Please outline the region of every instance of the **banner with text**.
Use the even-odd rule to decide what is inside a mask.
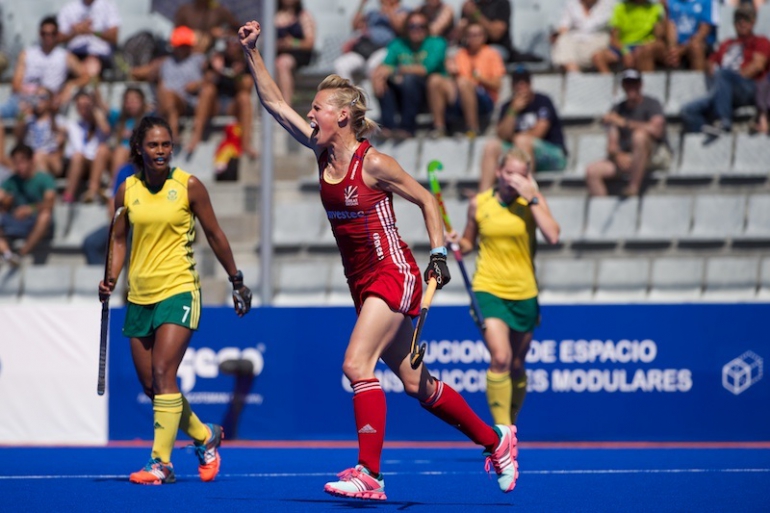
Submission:
[[[522,439],[530,441],[601,440],[646,441],[729,441],[768,440],[770,380],[764,378],[764,360],[770,356],[770,341],[759,322],[770,314],[770,304],[688,304],[682,305],[620,305],[542,306],[542,325],[536,329],[527,359],[528,393],[518,424]],[[225,422],[239,439],[355,439],[351,388],[340,370],[346,345],[356,318],[352,308],[258,308],[240,320],[229,308],[206,308],[179,372],[180,387],[199,417],[206,422]],[[482,418],[491,423],[485,392],[489,354],[465,307],[434,306],[431,310],[422,335],[429,348],[424,361],[431,373],[460,391]],[[143,394],[132,365],[128,342],[120,333],[125,311],[117,308],[113,313],[110,359],[110,440],[147,439],[152,438],[152,403]],[[393,440],[460,440],[463,436],[422,409],[416,400],[407,397],[398,378],[380,362],[376,371],[388,399],[387,438]]]

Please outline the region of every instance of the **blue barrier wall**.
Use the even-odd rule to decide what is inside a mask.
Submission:
[[[761,321],[770,317],[770,304],[617,305],[543,306],[542,326],[538,328],[528,357],[529,391],[518,425],[523,441],[588,441],[592,440],[653,441],[729,441],[770,440],[770,379],[763,377],[763,359],[770,356],[770,340]],[[355,439],[350,388],[340,369],[346,343],[356,317],[352,308],[258,308],[241,320],[228,308],[205,308],[202,321],[179,372],[180,386],[203,421],[220,422],[227,410],[234,378],[219,373],[218,362],[233,358],[246,358],[254,362],[256,376],[239,424],[239,439]],[[485,399],[485,373],[490,357],[464,307],[432,307],[422,336],[429,346],[425,361],[432,373],[457,388],[484,419],[491,422]],[[109,375],[110,440],[148,439],[152,437],[152,410],[137,381],[126,339],[119,334],[126,310],[115,309],[112,316]],[[463,436],[431,416],[403,392],[397,379],[381,363],[377,369],[388,398],[387,440],[460,440]]]

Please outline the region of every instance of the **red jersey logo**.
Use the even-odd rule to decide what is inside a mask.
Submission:
[[[358,206],[359,203],[358,198],[358,186],[351,186],[353,185],[345,187],[344,191],[345,205],[348,206]]]

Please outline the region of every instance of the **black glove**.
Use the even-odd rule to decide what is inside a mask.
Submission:
[[[431,277],[435,277],[437,282],[437,289],[440,289],[447,284],[448,284],[451,278],[447,265],[447,259],[446,255],[436,253],[430,255],[430,262],[424,273],[424,278],[427,283]]]
[[[234,276],[230,276],[228,280],[232,283],[233,289],[232,294],[235,310],[238,315],[243,316],[250,311],[252,299],[252,294],[249,288],[244,285],[242,272],[239,270]]]

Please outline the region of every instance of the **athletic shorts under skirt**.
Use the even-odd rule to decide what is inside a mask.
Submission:
[[[476,295],[482,314],[486,318],[496,318],[500,319],[508,325],[512,330],[523,333],[530,332],[540,323],[540,316],[539,305],[537,296],[528,299],[520,300],[506,300],[489,293],[478,291]]]

